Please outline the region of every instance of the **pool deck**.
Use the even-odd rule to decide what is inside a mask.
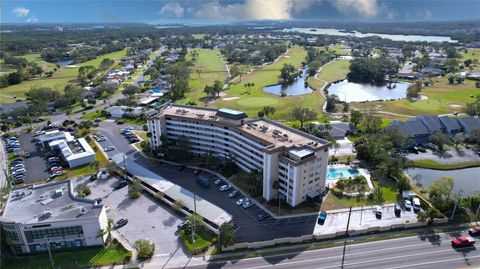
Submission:
[[[361,168],[353,168],[347,165],[341,164],[335,164],[331,165],[328,165],[327,170],[331,168],[340,169],[340,168],[355,169],[359,171],[359,174],[357,175],[362,175],[366,178],[368,186],[369,186],[370,190],[374,190],[374,186],[372,181],[371,179],[371,175],[369,171],[365,169]],[[326,185],[333,186],[337,183],[336,182],[341,178],[332,179],[328,179],[327,177],[326,181]]]

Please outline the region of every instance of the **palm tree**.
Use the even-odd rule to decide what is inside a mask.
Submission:
[[[104,229],[100,229],[97,234],[97,237],[102,237],[106,234],[108,234],[106,242],[108,247],[108,245],[110,245],[112,237],[112,233],[114,226],[114,220],[110,218],[109,218],[107,222],[107,225]]]

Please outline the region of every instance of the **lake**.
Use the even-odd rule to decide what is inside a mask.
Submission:
[[[418,42],[446,42],[454,43],[458,42],[447,36],[434,36],[412,35],[403,35],[389,34],[367,33],[361,33],[356,31],[350,32],[341,32],[343,31],[338,29],[322,28],[298,28],[294,27],[294,28],[283,29],[283,32],[297,32],[310,34],[315,35],[321,35],[344,36],[353,36],[361,38],[366,37],[377,36],[382,38],[389,39],[395,41]],[[317,31],[311,31],[312,29]]]
[[[63,67],[66,66],[71,65],[75,62],[72,60],[64,60],[66,61],[62,61],[55,63],[58,64],[58,65]]]
[[[401,99],[406,97],[406,93],[407,89],[410,85],[410,83],[402,82],[397,82],[395,87],[391,89],[388,88],[388,85],[380,86],[368,84],[350,82],[346,79],[339,82],[331,84],[327,89],[329,95],[334,94],[338,96],[341,101],[352,102],[372,101],[379,100]]]
[[[470,195],[474,195],[476,192],[480,192],[480,167],[475,167],[473,168],[469,168],[453,170],[436,170],[420,168],[410,168],[405,171],[412,179],[417,178],[416,180],[421,183],[423,188],[427,188],[437,179],[444,177],[451,177],[455,179],[455,183],[454,187],[455,191],[462,190],[466,196]]]
[[[301,69],[302,73],[294,82],[286,84],[278,84],[264,87],[262,91],[280,96],[282,95],[282,92],[284,92],[286,96],[296,96],[306,94],[313,92],[313,90],[305,83],[307,79],[306,72],[308,68],[309,67],[305,67]]]

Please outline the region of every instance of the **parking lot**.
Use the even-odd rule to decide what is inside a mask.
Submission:
[[[20,144],[21,149],[26,153],[30,153],[30,157],[24,159],[25,166],[26,168],[25,183],[28,184],[34,183],[38,181],[48,179],[50,175],[46,167],[45,157],[42,152],[40,147],[32,140],[34,137],[34,132],[23,134],[18,137]]]
[[[107,212],[108,217],[113,219],[115,222],[122,218],[128,219],[128,223],[116,231],[133,247],[135,241],[141,239],[147,239],[155,242],[155,256],[166,256],[176,252],[177,255],[184,251],[176,233],[178,224],[182,221],[182,217],[165,206],[157,202],[154,198],[149,195],[141,195],[139,199],[133,200],[128,197],[128,186],[117,190],[113,190],[119,179],[114,178],[110,178],[106,180],[99,179],[90,182],[88,177],[84,177],[73,180],[74,185],[87,184],[93,192],[85,198],[92,199],[101,198],[104,205],[110,208]]]
[[[237,241],[241,242],[250,241],[269,240],[273,238],[289,236],[298,236],[312,233],[316,222],[316,216],[290,218],[278,220],[271,218],[259,222],[256,217],[261,210],[255,205],[247,209],[245,209],[235,203],[237,199],[232,199],[227,196],[232,190],[221,192],[219,186],[212,184],[218,177],[205,171],[201,174],[209,179],[210,183],[210,188],[205,188],[196,182],[196,177],[193,173],[193,169],[187,168],[179,172],[179,166],[160,162],[153,162],[147,159],[132,147],[129,143],[127,139],[120,134],[120,128],[124,128],[113,123],[105,122],[101,122],[99,130],[107,139],[98,143],[104,148],[114,145],[115,150],[107,152],[110,157],[120,152],[127,154],[128,158],[132,159],[146,168],[166,179],[195,193],[210,202],[220,207],[233,216],[233,221],[237,229],[235,234]],[[251,233],[254,229],[255,233]]]
[[[394,205],[382,206],[382,215],[381,219],[378,219],[375,214],[374,207],[366,207],[362,210],[352,210],[350,221],[349,230],[364,229],[371,227],[386,226],[409,222],[417,222],[417,216],[412,209],[407,211],[403,207],[400,215],[395,215],[394,209]],[[316,224],[314,234],[328,234],[346,230],[349,212],[347,209],[341,212],[328,213],[325,221],[323,225]]]

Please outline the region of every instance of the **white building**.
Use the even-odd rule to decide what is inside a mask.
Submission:
[[[75,248],[99,245],[103,245],[107,235],[97,237],[99,230],[107,227],[107,218],[105,206],[97,204],[92,200],[75,197],[69,179],[52,183],[35,186],[30,186],[13,190],[9,196],[3,214],[0,218],[0,224],[10,248],[14,253],[19,254],[39,253],[47,251],[48,241],[51,249]]]
[[[200,155],[211,152],[215,156],[233,159],[240,168],[248,172],[254,170],[263,171],[263,197],[268,201],[277,197],[277,193],[292,206],[296,206],[310,197],[315,196],[324,189],[328,155],[329,142],[270,120],[264,119],[248,119],[245,113],[228,109],[215,109],[177,105],[170,105],[160,109],[157,113],[147,118],[148,129],[151,134],[150,142],[153,149],[161,145],[161,135],[165,135],[170,143],[183,137],[188,140],[192,153]]]
[[[70,168],[72,168],[91,163],[95,160],[95,153],[88,143],[83,137],[77,140],[73,139],[72,140],[62,139],[51,141],[49,144],[50,148],[54,150],[58,150],[61,154],[63,158],[68,164]]]

